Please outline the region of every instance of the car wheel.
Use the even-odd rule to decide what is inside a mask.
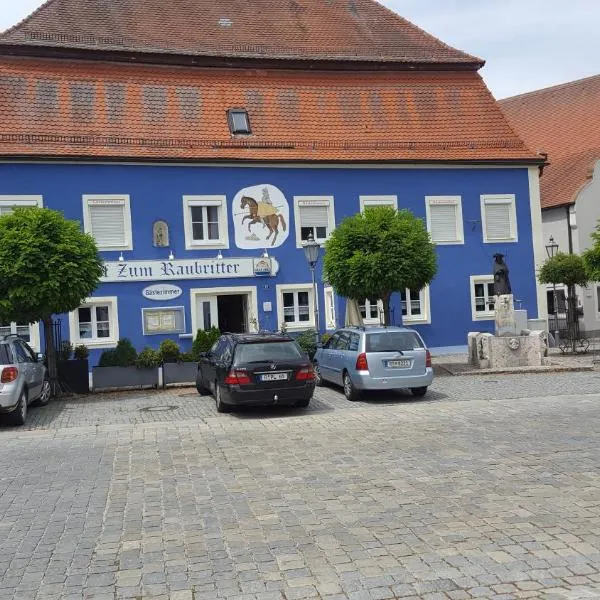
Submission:
[[[27,391],[23,389],[20,396],[16,409],[7,415],[7,420],[10,425],[17,426],[21,426],[25,424],[27,416],[28,410],[28,400]]]
[[[318,363],[314,363],[313,367],[315,375],[315,384],[317,387],[321,387],[325,385],[325,383],[320,370]]]
[[[215,398],[216,408],[219,413],[223,413],[230,412],[231,409],[229,405],[223,403],[221,395],[221,386],[215,381]]]
[[[350,401],[356,401],[360,399],[360,394],[354,386],[350,377],[348,373],[346,372],[343,377],[343,388],[345,397]]]
[[[309,406],[311,398],[307,398],[309,399],[305,399],[297,401],[296,400],[295,406],[299,408],[306,408]]]
[[[46,406],[50,401],[52,397],[52,388],[49,380],[46,376],[43,381],[42,388],[39,398],[36,400],[35,405],[38,406]]]
[[[206,395],[206,394],[208,390],[207,389],[203,384],[202,374],[200,369],[198,369],[196,379],[196,388],[199,394],[202,395]]]
[[[428,388],[429,387],[425,386],[421,387],[411,388],[411,391],[414,396],[421,397],[426,395]]]

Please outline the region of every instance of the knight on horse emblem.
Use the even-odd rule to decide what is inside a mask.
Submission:
[[[271,246],[274,246],[279,232],[279,225],[282,226],[283,231],[286,231],[287,225],[284,217],[272,203],[270,197],[268,188],[264,187],[262,191],[262,196],[261,201],[257,201],[253,197],[245,195],[241,197],[241,210],[248,208],[248,213],[242,218],[242,224],[249,219],[248,228],[249,233],[253,224],[261,223],[269,229],[269,233],[266,238],[268,241],[272,235]]]

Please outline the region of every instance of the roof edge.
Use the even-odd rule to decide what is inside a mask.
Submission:
[[[164,157],[165,158],[130,156],[113,156],[91,157],[87,155],[70,155],[58,154],[54,155],[18,154],[0,154],[0,163],[9,161],[22,162],[74,162],[97,163],[184,164],[188,165],[232,163],[241,165],[248,164],[255,164],[263,166],[269,163],[288,165],[298,164],[305,165],[317,164],[322,165],[342,165],[346,164],[355,166],[366,165],[388,166],[399,165],[436,165],[469,166],[488,166],[522,167],[541,166],[546,163],[544,158],[534,158],[476,159],[472,160],[466,159],[373,159],[306,159],[248,158],[238,159],[229,157],[217,158],[178,158]]]
[[[140,64],[216,67],[226,67],[297,68],[316,68],[325,70],[350,68],[360,70],[435,70],[478,71],[485,65],[485,61],[475,62],[465,62],[404,61],[394,58],[380,58],[345,56],[326,58],[315,56],[266,56],[249,52],[245,55],[238,53],[229,55],[208,53],[204,55],[193,53],[154,51],[141,52],[128,50],[102,49],[91,47],[66,48],[58,45],[38,44],[24,44],[4,42],[0,37],[0,55],[78,60],[122,62]]]
[[[535,90],[504,98],[497,100],[500,104],[529,97],[536,96],[540,94],[556,91],[571,87],[577,86],[587,81],[595,79],[600,79],[600,74],[596,74],[594,75],[588,76],[578,79],[554,85],[549,86]]]

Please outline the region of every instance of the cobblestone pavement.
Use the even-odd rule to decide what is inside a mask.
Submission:
[[[534,376],[438,378],[424,402],[405,396],[380,396],[365,402],[347,403],[337,390],[324,388],[308,410],[258,410],[218,416],[211,401],[187,389],[107,395],[56,402],[47,408],[33,409],[28,429],[0,428],[0,599],[161,598],[176,600],[299,600],[306,597],[330,600],[517,598],[600,598],[600,375],[592,372]]]

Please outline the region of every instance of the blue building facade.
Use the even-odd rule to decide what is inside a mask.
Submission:
[[[68,315],[60,315],[63,339],[90,347],[90,365],[96,365],[102,351],[115,346],[119,338],[128,337],[139,351],[145,346],[157,347],[164,338],[175,339],[184,351],[190,349],[195,331],[213,326],[229,331],[276,330],[300,331],[314,326],[315,301],[320,315],[318,327],[323,332],[344,324],[346,304],[323,279],[319,262],[316,300],[301,244],[310,233],[322,243],[341,220],[377,204],[409,210],[424,220],[437,247],[439,273],[428,288],[393,295],[392,321],[415,327],[431,347],[464,345],[468,332],[493,330],[492,271],[493,254],[505,254],[516,301],[533,317],[544,316],[538,305],[539,290],[535,280],[536,240],[541,234],[537,167],[466,165],[322,165],[164,164],[32,161],[0,163],[0,209],[35,204],[63,212],[95,237],[106,266],[102,284],[80,309]],[[360,308],[366,324],[379,322],[381,307],[374,298]],[[33,346],[40,335],[33,325],[31,332]]]

